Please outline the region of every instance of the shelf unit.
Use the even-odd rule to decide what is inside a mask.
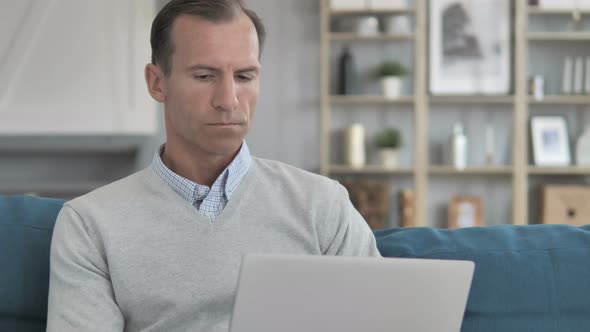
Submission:
[[[347,96],[333,95],[329,97],[332,104],[349,105],[355,105],[362,104],[360,105],[375,104],[414,104],[414,98],[411,96],[402,96],[398,98],[394,99],[389,99],[382,96],[376,95],[349,95]]]
[[[457,169],[450,166],[446,166],[434,165],[429,167],[429,173],[433,174],[442,175],[497,175],[501,176],[506,175],[512,175],[513,169],[511,166],[470,166],[464,169]]]
[[[456,95],[454,96],[430,96],[428,100],[432,103],[441,104],[514,104],[514,96],[488,96],[484,95],[466,96]]]
[[[378,175],[397,174],[413,175],[414,170],[409,167],[401,167],[392,169],[383,167],[378,165],[369,165],[359,168],[357,168],[345,165],[330,165],[329,170],[330,174],[338,174],[342,175],[353,174]]]
[[[414,34],[387,34],[365,35],[360,35],[352,33],[329,33],[329,39],[333,41],[410,41],[414,40]]]
[[[590,40],[590,32],[530,32],[527,36],[529,40],[534,41],[586,41]]]
[[[546,9],[532,6],[527,9],[529,15],[577,15],[575,14],[585,15],[590,14],[590,10],[573,10],[575,11],[564,9]]]
[[[529,104],[534,105],[544,104],[547,105],[590,105],[590,96],[577,95],[567,96],[550,95],[548,96],[544,96],[542,100],[537,100],[533,97],[529,97]]]
[[[528,32],[529,17],[540,15],[589,15],[590,11],[586,11],[548,10],[528,6],[526,1],[513,1],[513,64],[512,68],[513,92],[509,95],[494,96],[478,95],[432,96],[428,94],[428,59],[427,55],[428,27],[427,17],[428,0],[414,0],[414,8],[394,10],[330,10],[328,0],[321,0],[321,45],[320,49],[321,69],[320,77],[321,89],[321,163],[320,172],[325,175],[335,177],[350,175],[393,176],[411,177],[413,181],[415,222],[419,226],[430,226],[427,217],[427,206],[430,181],[448,176],[461,177],[471,180],[500,178],[509,181],[512,197],[512,224],[529,224],[529,203],[530,177],[557,176],[590,176],[590,168],[578,167],[538,167],[529,164],[529,116],[535,113],[535,105],[568,105],[579,106],[590,105],[590,96],[578,95],[565,96],[559,95],[547,95],[540,101],[528,95],[528,75],[529,43],[552,41],[576,42],[590,40],[590,31],[574,32]],[[429,115],[437,112],[435,106],[449,106],[458,105],[457,110],[468,112],[470,104],[511,111],[512,134],[509,142],[512,148],[510,165],[476,166],[472,165],[461,171],[445,165],[433,165],[429,160],[429,129],[433,124],[429,123]],[[362,106],[378,105],[385,112],[392,107],[411,112],[414,126],[412,139],[413,165],[393,170],[370,164],[360,169],[331,163],[332,116],[338,116],[333,108],[342,108],[347,105],[355,106],[355,112],[363,112]],[[411,42],[414,50],[413,85],[413,94],[392,100],[376,95],[359,95],[347,96],[331,95],[331,52],[333,41],[343,41],[358,42],[370,41],[382,44],[403,41]],[[413,16],[413,33],[402,35],[359,36],[349,33],[336,33],[330,31],[330,19],[344,15],[367,15],[403,14]]]
[[[574,176],[583,175],[590,176],[590,167],[569,166],[571,167],[550,167],[528,166],[528,173],[532,175],[557,175]]]

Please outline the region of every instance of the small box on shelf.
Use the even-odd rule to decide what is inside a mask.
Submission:
[[[586,224],[590,218],[590,207],[587,202],[590,201],[590,186],[566,185],[544,185],[541,190],[541,223],[546,224],[568,224],[580,226]]]

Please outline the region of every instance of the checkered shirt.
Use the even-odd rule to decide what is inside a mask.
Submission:
[[[160,147],[156,153],[151,165],[154,172],[176,192],[183,198],[194,206],[198,211],[212,222],[220,215],[231,196],[243,179],[249,168],[251,162],[251,158],[249,150],[245,141],[244,141],[240,150],[234,159],[226,169],[220,174],[211,187],[196,183],[175,173],[164,164],[161,157],[165,147],[165,143]]]

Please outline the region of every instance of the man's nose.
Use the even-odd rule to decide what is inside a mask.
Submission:
[[[236,91],[236,85],[234,80],[232,75],[232,77],[225,77],[220,81],[218,82],[213,100],[214,105],[215,109],[223,111],[232,111],[238,106],[238,101]]]

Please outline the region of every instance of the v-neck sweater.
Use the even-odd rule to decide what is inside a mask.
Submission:
[[[47,331],[227,331],[235,294],[242,256],[248,253],[263,253],[309,255],[379,256],[373,234],[363,219],[351,204],[346,191],[338,182],[282,163],[253,157],[249,170],[220,215],[212,223],[179,195],[149,168],[66,203],[58,216],[53,236],[51,254],[48,324]]]

